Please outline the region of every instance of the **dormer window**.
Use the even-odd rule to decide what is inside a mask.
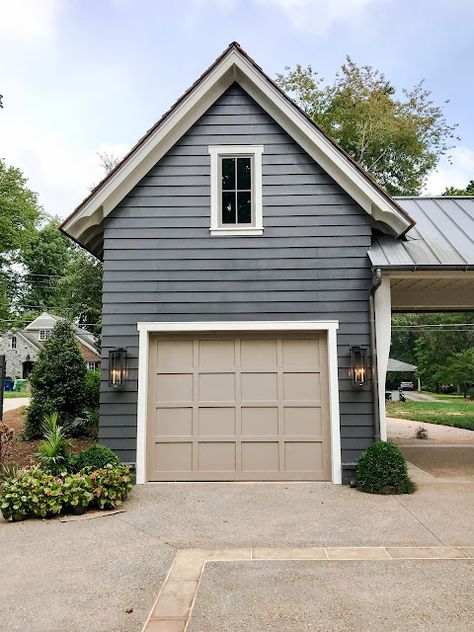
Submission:
[[[43,329],[44,330],[39,330],[39,339],[40,341],[44,341],[50,338],[51,334],[51,330],[49,329],[45,330]]]
[[[262,160],[263,146],[252,146],[238,145],[236,146],[210,146],[209,151],[211,158],[211,235],[263,235],[262,196]]]

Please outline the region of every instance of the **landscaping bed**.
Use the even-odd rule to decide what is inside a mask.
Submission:
[[[391,417],[410,420],[420,422],[443,425],[465,429],[474,431],[474,402],[468,400],[460,401],[423,402],[419,401],[393,402],[386,402],[387,417]]]
[[[20,466],[25,466],[37,462],[33,455],[38,451],[39,444],[43,441],[40,439],[28,441],[21,441],[19,438],[24,429],[24,423],[26,407],[22,407],[11,411],[5,412],[3,418],[4,424],[13,430],[15,439],[13,443],[12,455],[9,457],[8,462]],[[77,453],[97,442],[93,439],[80,439],[76,438],[70,440],[71,452]]]

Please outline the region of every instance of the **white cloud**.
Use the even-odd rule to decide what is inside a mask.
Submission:
[[[470,180],[474,178],[474,150],[467,147],[460,146],[451,151],[451,165],[445,157],[440,162],[438,167],[428,178],[424,193],[428,195],[440,195],[448,187],[465,188]]]
[[[29,46],[42,45],[54,39],[59,15],[64,4],[63,0],[0,0],[0,40],[2,44],[14,43]]]
[[[318,35],[324,35],[334,26],[343,22],[348,22],[352,24],[362,21],[376,5],[386,4],[388,0],[256,0],[258,4],[272,6],[281,10],[294,28],[300,31]]]
[[[102,144],[94,150],[82,149],[75,146],[65,138],[59,137],[50,130],[41,130],[31,127],[19,120],[10,118],[7,124],[0,121],[0,135],[2,139],[1,154],[7,164],[20,168],[28,180],[28,187],[39,194],[39,202],[49,214],[65,217],[88,195],[92,186],[98,183],[105,175],[98,153],[112,154],[117,157],[122,157],[130,148],[124,144]]]

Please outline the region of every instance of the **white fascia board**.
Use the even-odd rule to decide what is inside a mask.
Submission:
[[[346,156],[342,153],[297,110],[264,75],[258,72],[249,61],[236,50],[232,50],[175,109],[172,113],[142,144],[84,205],[79,212],[64,223],[63,230],[78,241],[88,227],[99,224],[197,120],[234,81],[238,82],[333,178],[354,199],[374,218],[390,226],[396,235],[402,234],[412,224],[400,212],[396,205],[383,195],[359,170]]]

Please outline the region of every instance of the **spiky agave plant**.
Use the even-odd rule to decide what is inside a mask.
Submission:
[[[53,412],[52,414],[45,416],[42,428],[44,439],[35,455],[40,463],[43,469],[53,474],[58,474],[68,469],[70,457],[70,444],[63,427],[59,423],[59,416],[58,412]]]

